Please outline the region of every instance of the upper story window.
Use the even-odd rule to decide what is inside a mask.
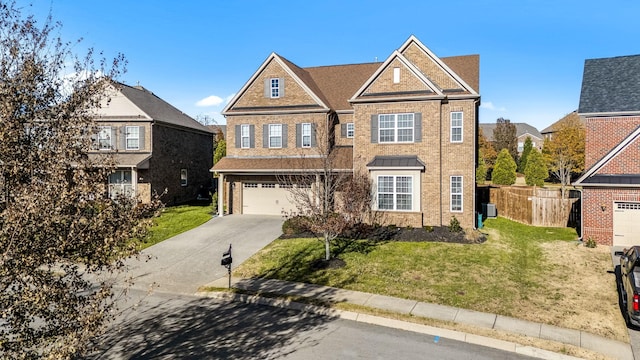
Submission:
[[[98,133],[98,149],[101,150],[111,150],[113,145],[112,141],[114,141],[111,127],[109,126],[102,126],[104,127],[100,127],[100,129]]]
[[[137,126],[126,126],[126,150],[139,150],[140,148],[140,136],[139,127]]]
[[[278,78],[271,78],[269,82],[270,84],[270,97],[273,98],[279,98],[280,96],[280,79]]]
[[[379,132],[379,142],[382,143],[407,142],[414,142],[414,113],[406,113],[404,114],[385,114],[379,115],[379,122],[378,126]]]
[[[451,142],[463,142],[463,135],[462,131],[463,127],[463,112],[451,112]]]
[[[311,124],[309,123],[305,123],[301,124],[302,147],[311,147]]]
[[[188,170],[186,169],[181,169],[180,172],[180,185],[184,187],[188,185]]]
[[[269,132],[268,140],[269,148],[282,148],[282,125],[280,124],[269,124],[268,128]]]
[[[346,134],[347,138],[353,138],[354,136],[355,130],[354,123],[347,123],[346,126]]]
[[[393,83],[399,83],[400,81],[400,68],[398,67],[394,67],[393,70]]]
[[[244,124],[242,125],[241,126],[241,148],[250,148],[250,125]]]
[[[463,176],[450,176],[450,191],[451,199],[450,208],[452,212],[463,212]]]

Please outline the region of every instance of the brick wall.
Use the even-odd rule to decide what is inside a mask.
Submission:
[[[614,202],[640,202],[640,189],[622,189],[600,188],[589,188],[583,188],[582,198],[583,202],[582,218],[583,224],[583,239],[593,238],[597,243],[605,245],[613,245],[613,220]]]
[[[366,89],[365,94],[372,94],[383,93],[398,92],[422,90],[430,90],[428,86],[426,85],[415,75],[398,60],[396,59],[377,77],[375,82],[371,86]],[[393,83],[393,72],[395,67],[400,68],[400,83]]]
[[[588,169],[601,159],[630,134],[640,125],[640,117],[636,116],[629,116],[627,117],[586,118],[585,119],[585,169]],[[616,171],[614,168],[610,171]]]
[[[441,69],[434,61],[427,57],[423,51],[416,45],[412,44],[403,51],[403,55],[419,68],[424,73],[429,75],[430,80],[431,80],[442,89],[456,89],[460,87],[453,78]]]

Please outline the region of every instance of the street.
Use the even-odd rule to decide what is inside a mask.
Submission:
[[[531,359],[517,354],[445,339],[437,339],[432,336],[290,310],[235,302],[229,302],[187,295],[179,295],[156,292],[150,295],[138,290],[131,290],[129,300],[121,303],[124,308],[137,304],[135,308],[127,308],[106,335],[99,339],[100,351],[94,353],[90,358],[95,359],[391,359]]]

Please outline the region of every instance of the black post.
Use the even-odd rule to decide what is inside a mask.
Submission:
[[[230,243],[228,251],[224,252],[222,256],[221,265],[226,267],[228,271],[228,284],[229,290],[231,287],[231,276],[232,256],[232,247]]]

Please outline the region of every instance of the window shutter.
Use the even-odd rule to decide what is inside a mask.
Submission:
[[[347,136],[347,124],[341,124],[341,137],[344,138]]]
[[[114,149],[116,148],[117,144],[116,139],[117,141],[117,131],[116,127],[111,127],[111,138],[110,140],[111,144],[111,148]]]
[[[421,142],[422,140],[422,118],[421,113],[414,113],[414,142]]]
[[[98,138],[98,134],[95,133],[91,135],[91,150],[97,150],[99,149]]]
[[[316,124],[311,124],[311,147],[317,147],[316,130]]]
[[[283,98],[285,95],[285,79],[283,78],[279,78],[279,83],[278,81],[279,87],[279,97]]]
[[[255,125],[249,125],[249,147],[251,148],[255,148]]]
[[[298,148],[302,147],[302,128],[301,130],[302,124],[296,124],[296,148]]]
[[[139,126],[139,150],[144,150],[145,148],[145,127],[143,126]]]
[[[263,148],[268,148],[269,146],[269,125],[267,124],[263,124]]]
[[[271,92],[270,85],[270,79],[268,78],[267,77],[264,81],[264,97],[266,98],[270,98],[270,90]]]
[[[371,143],[378,143],[378,115],[371,115]]]
[[[127,127],[125,126],[121,126],[120,129],[120,138],[118,139],[119,149],[127,150],[126,149],[126,145]]]
[[[241,125],[235,125],[235,147],[237,148],[241,148]]]
[[[287,148],[288,133],[286,124],[282,124],[282,146],[283,148]]]

